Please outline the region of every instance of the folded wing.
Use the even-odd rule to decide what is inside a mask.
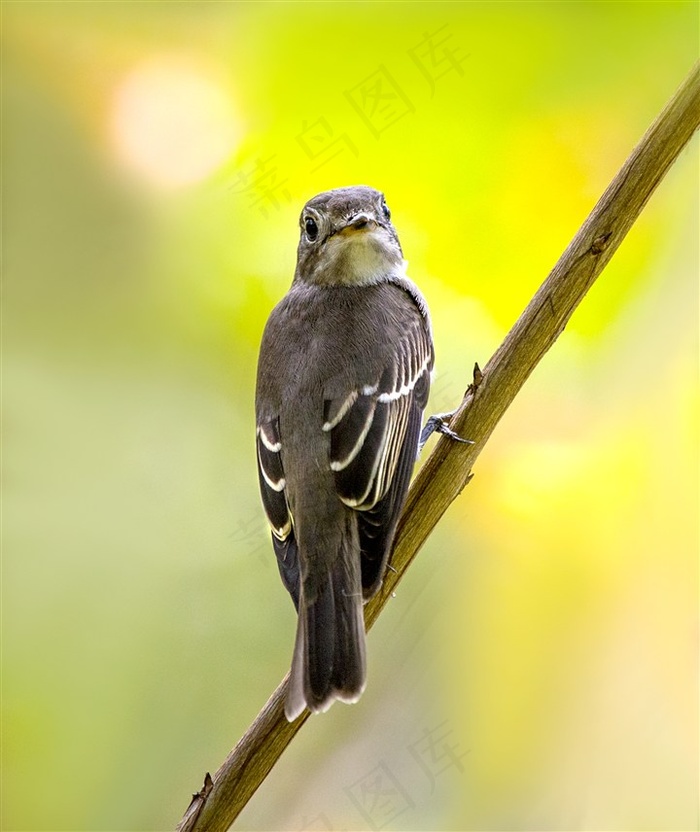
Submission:
[[[285,491],[286,483],[281,458],[282,443],[279,428],[279,418],[257,426],[257,447],[258,471],[263,505],[272,531],[273,544],[281,577],[297,608],[299,601],[299,571],[298,554],[291,513],[288,506]]]
[[[371,596],[379,585],[398,518],[408,486],[417,451],[422,413],[427,402],[433,359],[432,347],[423,320],[417,319],[408,327],[391,360],[375,383],[365,385],[325,403],[323,430],[330,433],[330,463],[339,497],[349,507],[359,512],[359,525],[362,554],[362,580],[365,597]]]

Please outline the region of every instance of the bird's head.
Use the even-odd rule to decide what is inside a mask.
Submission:
[[[368,186],[354,186],[324,192],[314,197],[306,203],[300,217],[301,231],[295,276],[295,281],[324,285],[360,285],[380,282],[392,274],[403,271],[404,261],[398,237],[390,219],[391,215],[382,193]]]

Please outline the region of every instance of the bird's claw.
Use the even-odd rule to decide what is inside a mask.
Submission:
[[[440,422],[435,429],[437,432],[449,437],[454,440],[466,444],[474,444],[474,440],[467,439],[460,436],[453,430],[449,426],[446,422]]]
[[[451,413],[447,414],[440,414],[429,417],[421,433],[419,441],[419,454],[430,436],[435,432],[442,434],[456,441],[466,444],[475,444],[472,440],[463,438],[450,428],[447,419],[454,414]]]

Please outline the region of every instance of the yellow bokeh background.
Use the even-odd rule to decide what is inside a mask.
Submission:
[[[475,360],[483,367],[633,147],[697,58],[698,6],[692,2],[527,3],[65,2],[3,2],[3,385],[4,391],[2,828],[6,830],[164,830],[175,826],[207,770],[214,771],[288,669],[295,613],[278,577],[258,497],[253,442],[253,395],[257,349],[266,317],[292,281],[300,206],[321,189],[363,183],[384,190],[407,258],[433,313],[438,371],[429,409],[443,411],[458,404]],[[361,702],[310,720],[245,810],[237,828],[253,830],[691,830],[698,825],[698,146],[696,137],[669,173],[604,273],[500,424],[474,469],[475,477],[436,529],[369,638],[369,683]]]

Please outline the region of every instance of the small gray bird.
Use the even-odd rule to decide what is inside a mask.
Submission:
[[[427,402],[434,357],[428,308],[417,287],[407,277],[402,252],[383,194],[364,185],[323,192],[306,203],[300,218],[301,233],[292,288],[272,312],[264,330],[259,359],[256,396],[257,450],[260,488],[281,576],[299,614],[285,713],[291,722],[307,707],[313,712],[325,711],[335,699],[356,703],[365,688],[366,670],[363,605],[380,587],[417,453],[422,415]]]

